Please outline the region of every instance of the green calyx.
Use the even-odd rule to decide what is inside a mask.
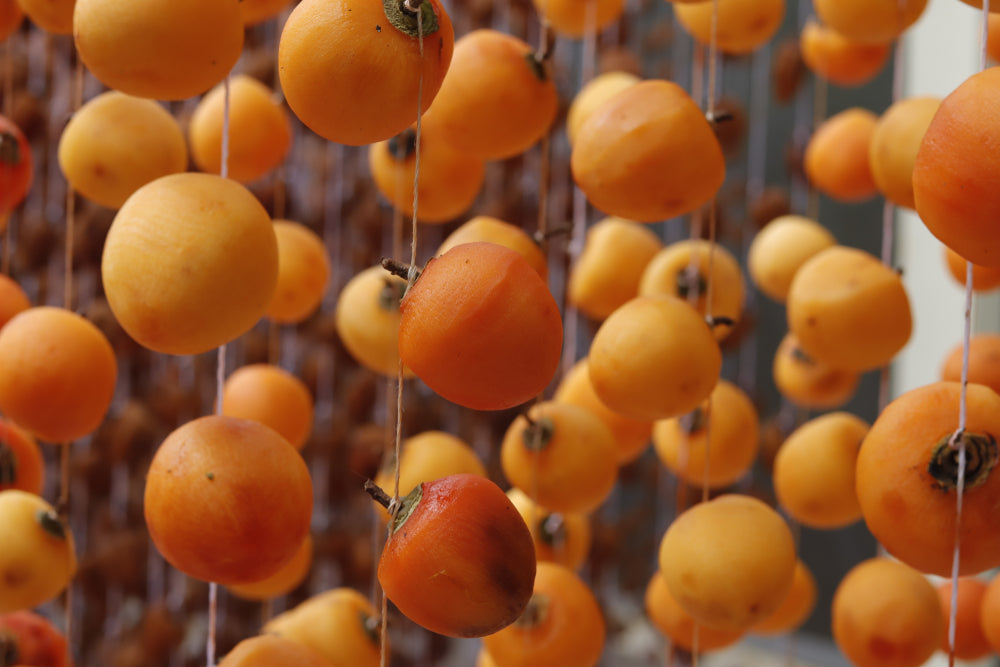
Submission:
[[[423,484],[419,484],[408,494],[399,500],[399,506],[392,523],[392,532],[394,533],[401,529],[418,505],[422,497]]]
[[[436,13],[429,0],[382,0],[385,15],[390,24],[398,30],[413,38],[419,38],[421,30],[424,37],[431,35],[439,29],[439,25]],[[417,1],[420,4],[414,7]]]

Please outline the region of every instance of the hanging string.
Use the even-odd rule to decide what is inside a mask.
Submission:
[[[10,120],[13,113],[13,89],[14,69],[13,65],[14,53],[13,39],[16,35],[12,34],[7,37],[4,53],[4,67],[3,82],[4,102],[3,113]],[[10,211],[0,214],[0,224],[5,226],[2,254],[0,261],[0,274],[9,275],[10,271],[12,235],[12,228],[10,222]]]

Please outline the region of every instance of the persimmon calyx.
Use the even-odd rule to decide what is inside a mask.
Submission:
[[[13,166],[17,166],[22,162],[21,149],[18,139],[13,133],[6,131],[0,133],[0,162]]]
[[[363,611],[358,611],[358,618],[366,637],[376,646],[380,645],[381,634],[380,629],[381,623],[379,618]]]
[[[425,37],[433,34],[440,28],[434,8],[428,0],[382,0],[385,16],[391,25],[401,32],[415,39],[420,37],[420,32]]]
[[[691,435],[704,429],[707,421],[707,415],[705,409],[698,407],[692,411],[683,415],[678,418],[678,424],[682,432],[687,435]]]
[[[388,140],[387,148],[392,158],[397,162],[405,162],[412,158],[416,152],[417,142],[416,131],[412,128],[408,128]]]
[[[962,432],[957,438],[965,447],[964,491],[967,491],[984,484],[1000,458],[1000,451],[995,437],[988,433],[972,433]],[[945,491],[957,489],[959,455],[958,447],[951,443],[957,436],[951,434],[941,439],[934,447],[927,471],[939,488]]]
[[[687,267],[683,270],[677,273],[675,284],[678,296],[683,299],[687,299],[693,297],[697,297],[706,293],[708,285],[705,277],[697,267],[692,264]]]
[[[380,265],[392,274],[410,282],[415,282],[420,275],[422,271],[414,265],[410,265],[388,257],[383,257],[380,261]]]
[[[538,419],[534,419],[527,415],[523,415],[528,424],[522,433],[522,438],[525,448],[533,452],[537,452],[542,450],[548,446],[554,436],[556,429],[555,422],[549,417],[542,417]]]
[[[407,520],[422,499],[423,484],[418,485],[407,495],[397,499],[392,497],[370,479],[365,479],[364,489],[371,497],[388,511],[391,517],[391,527],[393,533],[400,529]]]
[[[558,548],[565,546],[567,539],[567,534],[566,523],[561,513],[552,513],[547,515],[538,521],[538,532],[540,540],[549,547]]]
[[[19,651],[17,637],[5,630],[0,630],[0,665],[17,665],[20,661],[20,653]]]
[[[16,456],[11,448],[0,442],[0,485],[11,485],[17,480],[18,462]]]
[[[548,615],[551,602],[550,597],[543,593],[535,592],[528,601],[527,605],[522,613],[514,623],[518,627],[528,630],[541,626],[545,621]]]
[[[42,509],[38,511],[36,515],[36,519],[42,529],[50,535],[61,540],[66,540],[66,530],[64,525],[58,514],[55,511]]]

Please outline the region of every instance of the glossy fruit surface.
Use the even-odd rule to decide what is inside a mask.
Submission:
[[[404,298],[400,305],[399,354],[404,363],[434,391],[454,403],[477,410],[498,410],[521,404],[539,394],[554,376],[562,348],[562,323],[558,307],[547,286],[520,253],[492,243],[471,243],[455,247],[439,257],[430,260],[417,281]]]
[[[193,578],[225,584],[244,584],[261,580],[274,574],[294,556],[308,533],[312,509],[312,486],[307,467],[298,452],[278,433],[260,423],[232,417],[211,415],[186,423],[169,435],[156,451],[147,476],[144,507],[146,523],[154,544],[167,561]]]
[[[528,603],[535,577],[535,556],[531,535],[521,516],[496,484],[478,475],[460,474],[421,484],[406,500],[395,520],[378,564],[378,578],[387,596],[407,617],[432,632],[454,637],[476,637],[493,633],[515,621]]]

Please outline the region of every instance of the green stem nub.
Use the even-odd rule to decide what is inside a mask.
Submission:
[[[17,481],[18,463],[17,458],[11,448],[7,446],[4,442],[0,441],[0,486],[11,486]]]
[[[419,38],[419,33],[422,29],[423,36],[426,37],[438,31],[439,25],[436,13],[433,6],[429,0],[382,0],[383,7],[385,15],[390,24],[398,30],[415,39]],[[418,26],[417,12],[413,7],[416,2],[420,3],[418,7],[421,17],[420,25]]]
[[[546,448],[554,436],[555,432],[555,424],[551,418],[547,417],[542,417],[536,420],[525,414],[528,424],[522,433],[522,438],[525,448],[532,452],[538,452]]]
[[[988,477],[1000,458],[997,442],[992,434],[962,433],[959,437],[966,450],[964,478],[964,490],[968,491],[985,483]],[[927,471],[941,490],[950,491],[957,488],[959,451],[957,446],[952,446],[951,442],[954,436],[948,435],[938,442],[933,451]]]
[[[66,539],[66,528],[56,512],[51,510],[39,510],[36,516],[37,521],[42,528],[53,537],[64,540]]]

